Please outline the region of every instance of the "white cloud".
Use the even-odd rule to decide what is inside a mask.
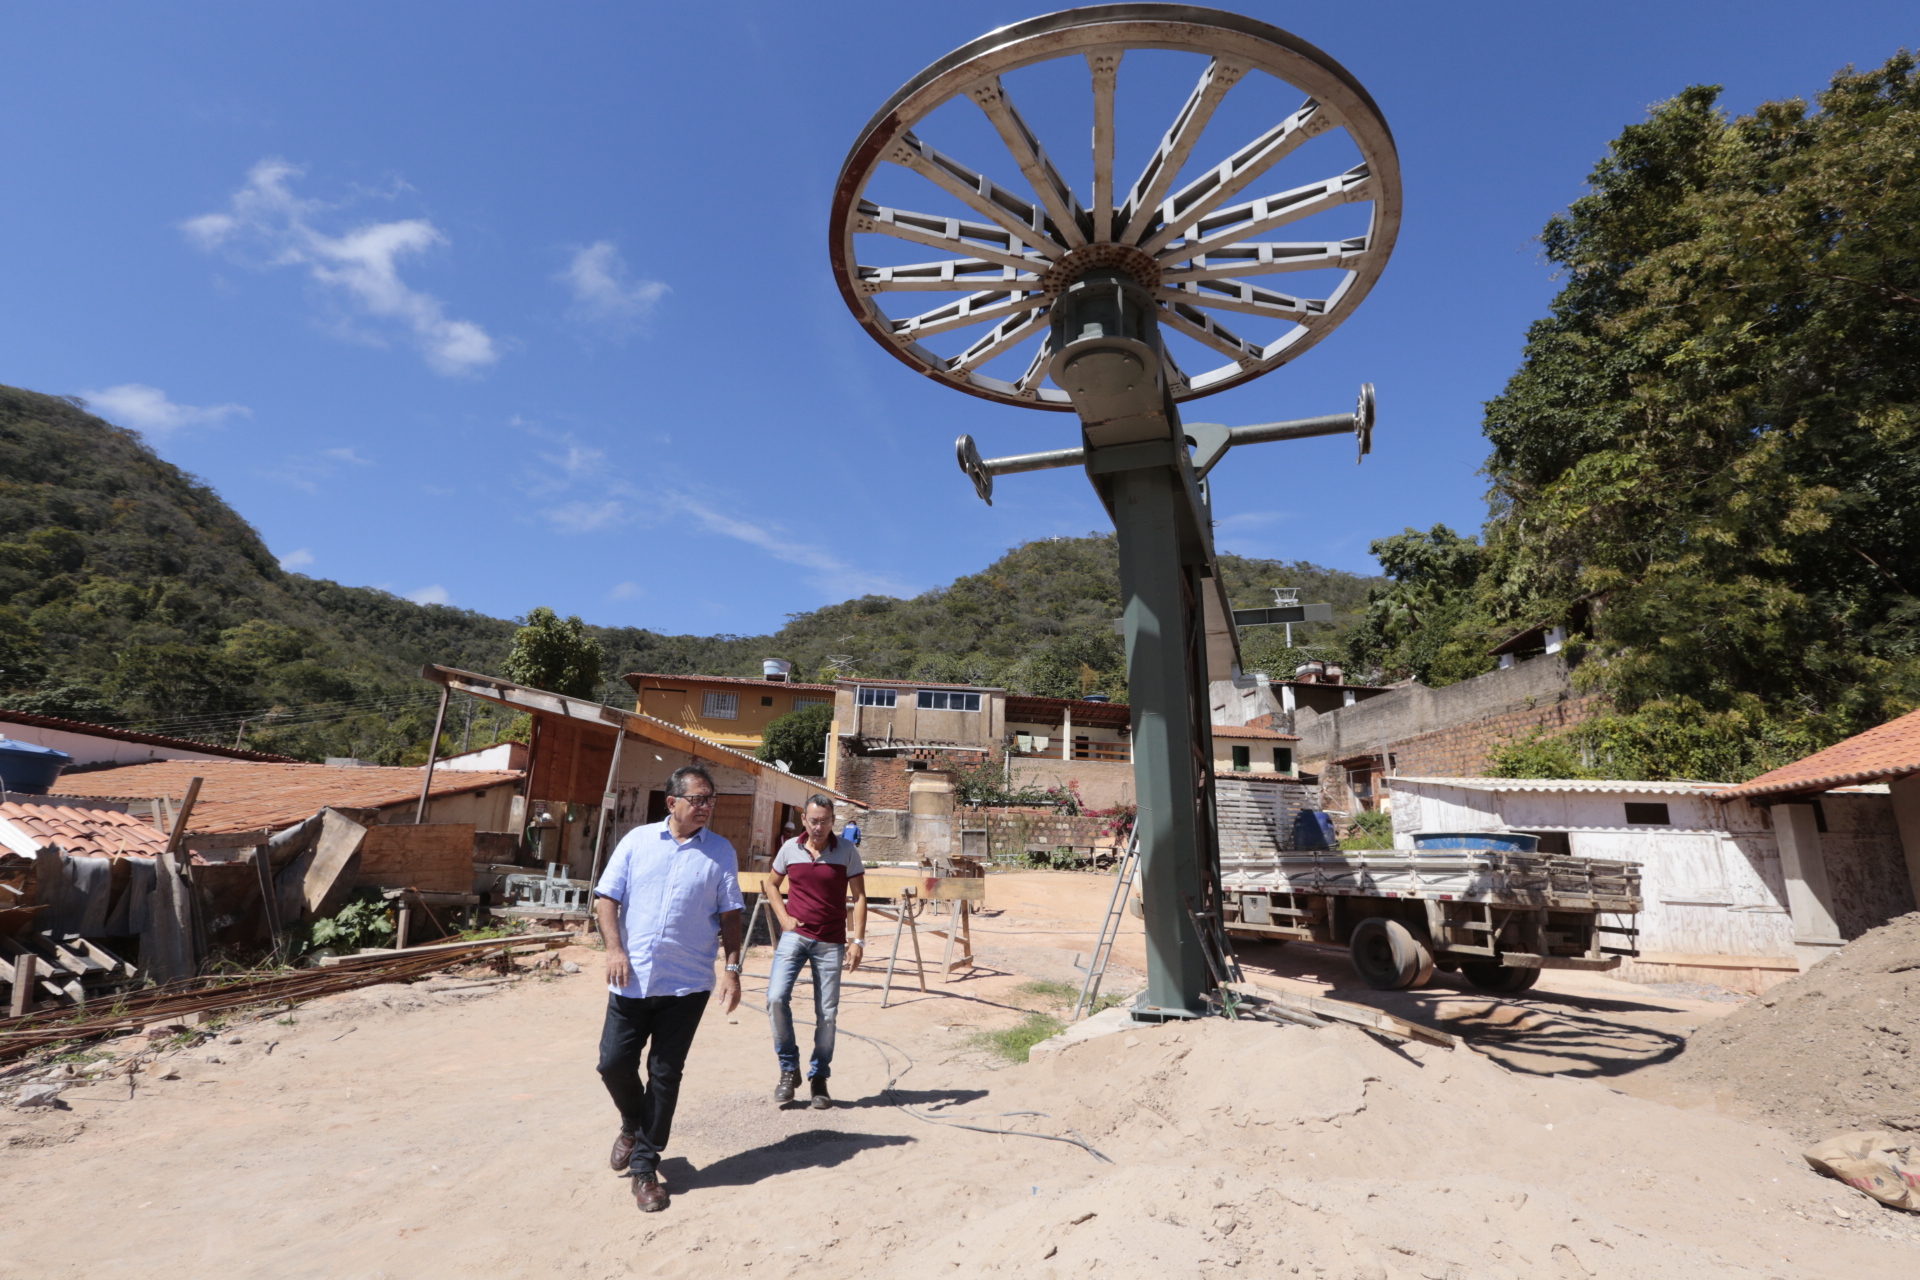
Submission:
[[[645,318],[670,288],[663,282],[648,280],[631,280],[625,260],[611,241],[602,240],[577,251],[566,270],[555,277],[569,288],[575,302],[568,313],[570,319],[582,324],[619,328]]]
[[[305,171],[280,159],[266,159],[253,166],[246,184],[231,198],[231,212],[205,214],[180,224],[187,237],[205,251],[219,252],[266,267],[303,266],[313,280],[336,291],[366,316],[398,323],[409,329],[431,368],[446,375],[469,373],[497,361],[499,353],[493,340],[477,323],[447,317],[442,301],[408,286],[399,276],[398,261],[447,243],[447,237],[427,220],[413,219],[369,224],[334,237],[315,228],[309,220],[329,210],[321,202],[297,197],[289,185]]]
[[[631,581],[624,581],[614,586],[607,594],[607,600],[624,600],[636,598],[644,594],[643,589]]]
[[[362,466],[369,466],[374,465],[372,461],[360,456],[353,447],[343,447],[321,450],[323,456],[340,461]]]
[[[668,505],[699,522],[707,531],[752,545],[772,555],[775,559],[811,570],[813,581],[824,589],[844,595],[883,594],[904,596],[914,594],[914,589],[894,578],[861,570],[820,549],[800,543],[780,529],[764,526],[715,510],[684,493],[667,492],[661,496]]]
[[[315,562],[315,557],[310,549],[300,548],[279,559],[279,567],[284,571],[290,572],[311,565]]]
[[[101,390],[91,390],[81,393],[91,409],[117,424],[151,434],[164,434],[189,425],[216,424],[231,416],[251,416],[249,408],[236,404],[199,407],[173,403],[161,389],[141,384],[121,384]]]
[[[408,594],[406,598],[417,604],[424,605],[449,605],[451,601],[450,592],[443,586],[436,584],[423,587]]]
[[[574,501],[546,511],[546,516],[560,531],[568,533],[589,533],[624,523],[627,517],[625,506],[615,499],[602,502]]]

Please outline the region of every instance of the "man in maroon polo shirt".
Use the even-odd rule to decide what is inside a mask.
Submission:
[[[827,1084],[835,1043],[838,1000],[843,960],[849,970],[857,970],[863,954],[867,909],[863,863],[856,847],[832,833],[834,812],[831,800],[816,793],[803,808],[804,835],[787,841],[779,850],[766,879],[767,901],[784,932],[771,965],[767,1004],[781,1074],[775,1093],[776,1103],[792,1102],[800,1080],[798,1046],[791,1013],[791,993],[803,963],[811,966],[815,997],[815,1035],[809,1074],[813,1109],[827,1109],[832,1105]],[[850,898],[854,906],[854,940],[847,940],[846,907]]]

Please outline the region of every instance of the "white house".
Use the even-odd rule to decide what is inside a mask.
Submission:
[[[1426,832],[1522,832],[1538,835],[1542,852],[1640,862],[1645,907],[1637,919],[1639,958],[1623,965],[1618,975],[1632,981],[1707,981],[1754,992],[1789,978],[1824,953],[1797,944],[1806,929],[1797,929],[1771,810],[1728,794],[1733,784],[1634,781],[1390,777],[1396,848],[1412,848],[1414,834]],[[1861,785],[1827,792],[1815,808],[1839,944],[1915,907],[1887,788]]]

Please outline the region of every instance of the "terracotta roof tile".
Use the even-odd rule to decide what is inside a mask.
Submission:
[[[0,819],[36,845],[53,844],[66,853],[85,856],[156,855],[165,851],[167,839],[149,824],[120,811],[61,805],[56,798],[50,797],[45,801],[0,801]]]
[[[1850,784],[1891,781],[1920,771],[1920,711],[1915,711],[1848,739],[1784,767],[1763,774],[1728,791],[1726,795],[1747,798],[1776,794],[1818,792]]]
[[[643,687],[643,682],[658,682],[692,684],[703,684],[712,683],[734,685],[738,684],[762,686],[772,689],[793,689],[829,693],[836,692],[834,685],[811,684],[785,681],[775,681],[761,678],[712,676],[702,675],[669,675],[653,673],[631,673],[622,678],[636,689]]]
[[[1298,741],[1298,735],[1284,733],[1270,728],[1253,725],[1224,725],[1216,724],[1211,727],[1212,736],[1220,738],[1260,739],[1267,740]]]
[[[200,776],[204,783],[188,825],[193,832],[214,833],[277,829],[311,816],[324,806],[348,808],[382,808],[417,800],[423,771],[404,767],[339,767],[302,763],[260,763],[229,761],[160,761],[61,776],[54,784],[55,794],[100,797],[171,797],[176,803],[183,797],[191,777]],[[517,771],[435,771],[431,794],[437,798],[519,781],[524,775]]]

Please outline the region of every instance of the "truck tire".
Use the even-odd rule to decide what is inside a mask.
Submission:
[[[1381,917],[1369,917],[1359,922],[1352,931],[1350,946],[1353,965],[1364,981],[1377,990],[1396,990],[1411,987],[1431,978],[1435,962],[1428,949],[1400,922]]]
[[[1530,989],[1537,981],[1541,970],[1533,967],[1512,967],[1495,963],[1468,963],[1461,966],[1462,974],[1473,987],[1493,993],[1514,994]]]

